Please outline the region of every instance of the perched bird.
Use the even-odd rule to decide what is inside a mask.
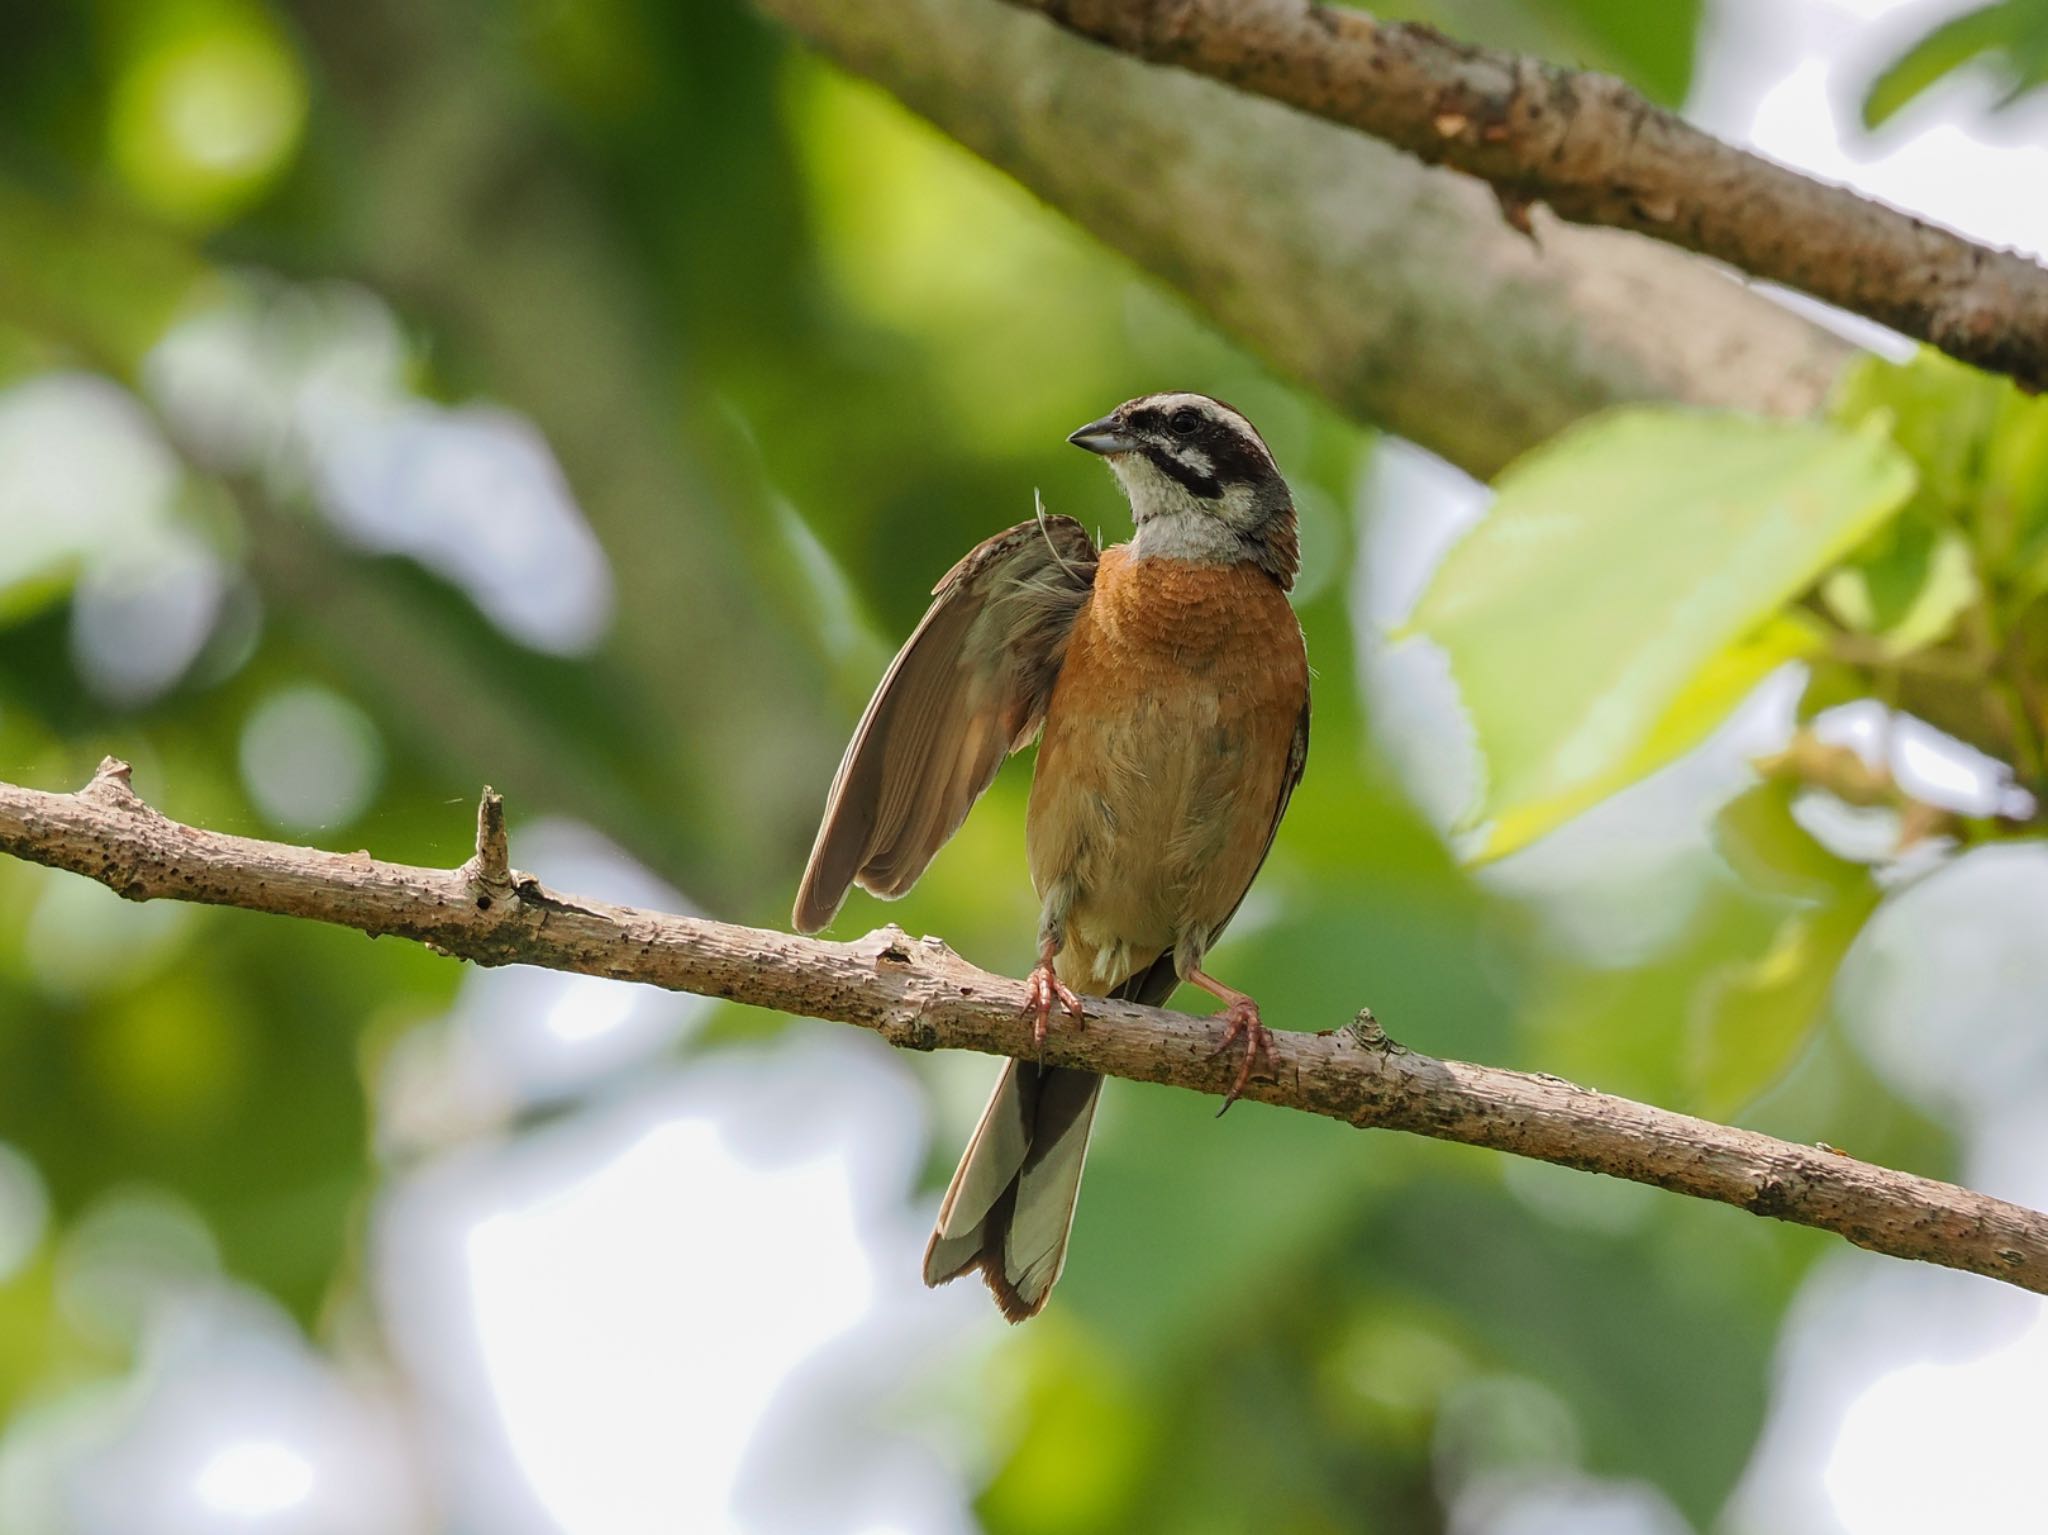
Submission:
[[[1296,515],[1288,487],[1262,437],[1236,409],[1197,393],[1138,397],[1067,439],[1107,460],[1128,497],[1136,529],[1130,542],[1098,552],[1079,522],[1045,515],[988,538],[938,581],[930,609],[885,674],[841,761],[794,908],[795,927],[809,933],[829,924],[852,882],[886,899],[906,892],[992,780],[1003,759],[1041,734],[1027,816],[1028,867],[1043,908],[1027,1006],[1041,1047],[1056,1003],[1080,1020],[1088,994],[1159,1005],[1185,980],[1226,1002],[1223,1052],[1242,1040],[1242,1058],[1223,1108],[1241,1093],[1271,1041],[1254,1000],[1205,973],[1204,956],[1237,909],[1268,851],[1306,760],[1310,683],[1302,633],[1287,598],[1299,565]],[[932,1286],[979,1268],[1007,1318],[1017,1322],[1041,1310],[1062,1267],[1101,1079],[1090,1072],[1009,1062],[944,1198],[922,1271]]]

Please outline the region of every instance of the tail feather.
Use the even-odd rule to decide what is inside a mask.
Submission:
[[[1101,1078],[1093,1073],[1008,1062],[950,1185],[925,1256],[924,1282],[934,1286],[979,1268],[1008,1318],[1018,1321],[1041,1310],[1063,1263]]]
[[[1009,1061],[948,1188],[923,1262],[924,1283],[935,1286],[979,1269],[1007,1320],[1018,1322],[1041,1311],[1064,1264],[1101,1078],[1090,1072]],[[1178,984],[1170,953],[1117,988],[1118,997],[1156,1005]]]

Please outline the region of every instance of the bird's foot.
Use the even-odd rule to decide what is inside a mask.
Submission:
[[[1243,1040],[1242,1056],[1237,1072],[1217,1114],[1219,1119],[1244,1092],[1262,1057],[1270,1070],[1272,1032],[1263,1025],[1257,1003],[1250,998],[1240,995],[1230,1002],[1221,1015],[1227,1025],[1223,1040],[1209,1057],[1213,1059],[1230,1051],[1239,1040]]]
[[[1033,1018],[1033,1037],[1041,1062],[1055,1002],[1064,1007],[1077,1024],[1085,1020],[1082,999],[1057,978],[1050,958],[1036,965],[1026,980],[1027,996],[1024,1012]]]

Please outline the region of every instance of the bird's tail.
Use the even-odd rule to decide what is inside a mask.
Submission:
[[[935,1286],[979,1268],[1007,1319],[1016,1323],[1042,1310],[1063,1265],[1102,1078],[1090,1072],[1008,1062],[947,1190],[924,1260],[923,1280]]]
[[[979,1268],[1007,1319],[1017,1323],[1041,1311],[1063,1266],[1102,1077],[1092,1072],[1009,1061],[946,1192],[924,1259],[923,1278],[932,1287]],[[1115,988],[1113,997],[1153,1005],[1163,1004],[1179,982],[1170,950]]]

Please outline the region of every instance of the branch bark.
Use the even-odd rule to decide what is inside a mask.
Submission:
[[[913,940],[893,926],[845,945],[558,895],[509,865],[502,800],[488,789],[479,808],[476,856],[455,870],[421,868],[200,830],[165,818],[133,793],[127,764],[108,758],[84,790],[65,795],[0,784],[0,852],[95,879],[130,900],[178,899],[330,922],[369,934],[405,937],[482,965],[527,964],[660,986],[869,1028],[897,1047],[1031,1055],[1022,983],[976,969],[933,938]],[[1432,1058],[1393,1043],[1366,1012],[1344,1028],[1277,1036],[1271,1079],[1254,1079],[1244,1097],[1365,1127],[1398,1129],[1616,1176],[1825,1230],[1872,1250],[1980,1274],[2048,1294],[2048,1216],[1948,1184],[1588,1090],[1557,1078]],[[1055,1028],[1044,1053],[1049,1063],[1208,1092],[1222,1091],[1233,1064],[1210,1057],[1220,1031],[1209,1019],[1090,998],[1086,1025]]]
[[[1570,222],[1629,230],[1704,255],[1878,321],[1981,368],[2011,376],[2030,389],[2048,388],[2048,269],[2018,254],[1986,247],[1837,185],[1825,183],[1715,139],[1645,99],[1623,81],[1455,42],[1423,24],[1378,22],[1363,12],[1308,0],[1008,0],[1126,53],[1208,76],[1386,141],[1432,165],[1446,165],[1491,183],[1511,208],[1540,200]]]
[[[1207,317],[1352,417],[1384,426],[1483,478],[1584,416],[1621,403],[1656,401],[1794,415],[1812,411],[1855,350],[1823,328],[1742,287],[1716,266],[1623,233],[1564,225],[1538,212],[1539,247],[1507,226],[1488,187],[1435,172],[1370,138],[1184,71],[1159,69],[1085,40],[998,0],[755,0],[838,63],[870,78],[1109,245],[1180,291]]]

